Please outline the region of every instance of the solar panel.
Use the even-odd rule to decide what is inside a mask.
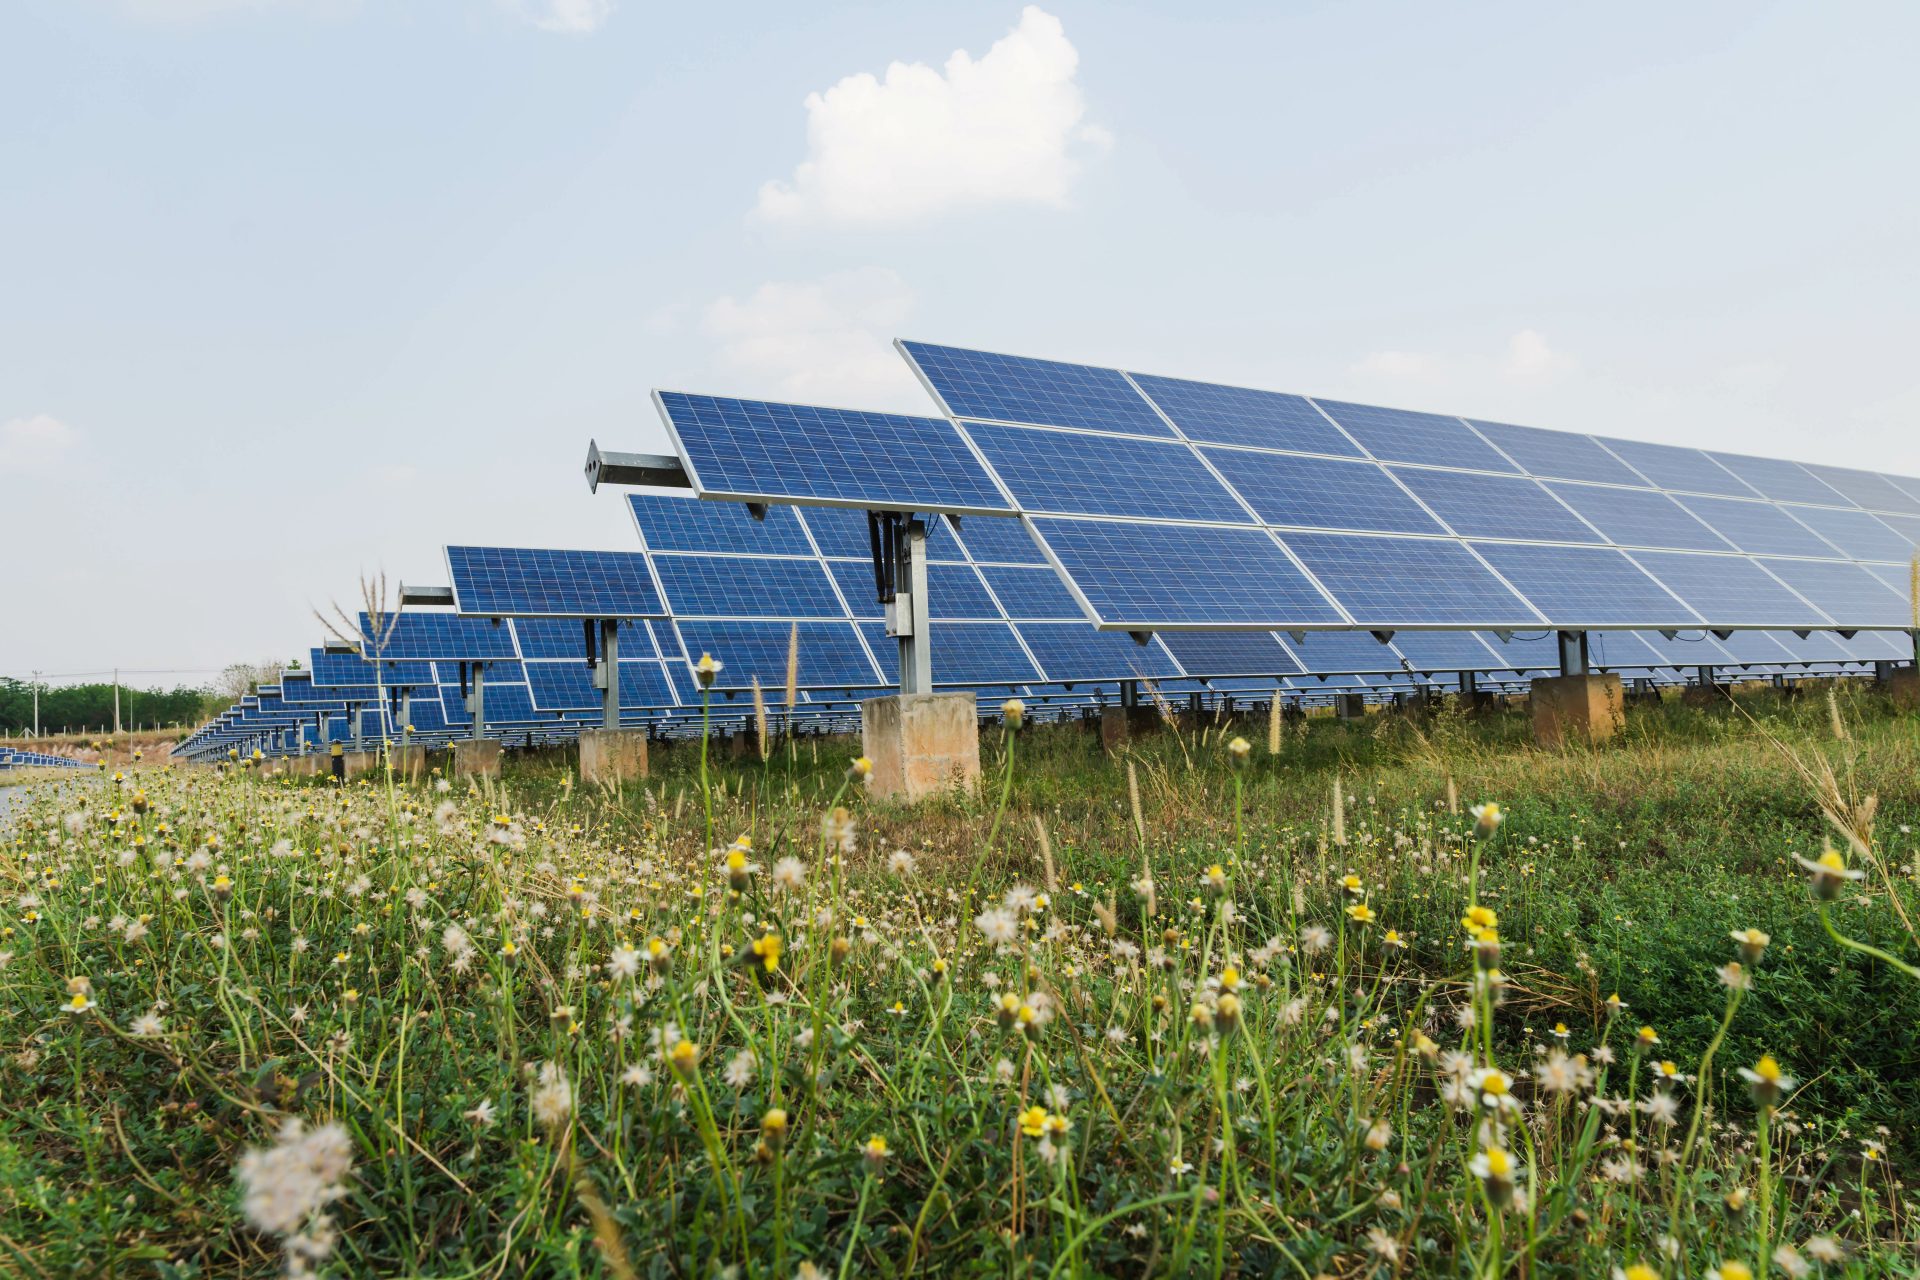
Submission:
[[[1283,642],[1296,657],[1302,669],[1309,673],[1336,673],[1343,674],[1385,672],[1398,672],[1404,669],[1401,657],[1397,651],[1363,631],[1316,631],[1282,637]]]
[[[387,662],[376,665],[354,654],[315,649],[309,653],[309,668],[313,687],[330,690],[330,696],[345,697],[344,690],[373,690],[376,685],[418,685],[434,683],[434,670],[430,662]]]
[[[1600,437],[1600,443],[1638,472],[1653,486],[1669,490],[1741,497],[1754,497],[1754,491],[1702,451],[1693,448]]]
[[[1050,567],[1019,567],[988,565],[980,570],[987,584],[1009,617],[1016,619],[1057,619],[1084,620],[1084,611],[1057,574]]]
[[[1353,441],[1303,396],[1136,374],[1131,379],[1189,439],[1202,442],[1359,458],[1363,454]]]
[[[1497,472],[1513,472],[1516,468],[1460,419],[1440,415],[1321,399],[1317,403],[1371,454],[1382,461],[1411,463]]]
[[[1009,625],[999,622],[956,622],[936,627],[931,634],[931,657],[934,683],[978,685],[984,682],[1025,682],[1041,678],[1039,672]],[[869,623],[862,626],[886,683],[898,684],[898,644],[878,623]],[[1086,628],[1090,634],[1102,634]]]
[[[1618,551],[1607,548],[1550,546],[1481,542],[1473,546],[1515,588],[1538,607],[1553,624],[1565,629],[1642,625],[1698,625],[1699,620],[1686,607]]]
[[[1169,632],[1158,638],[1182,667],[1190,672],[1215,675],[1279,675],[1300,673],[1304,670],[1297,659],[1269,632]]]
[[[604,707],[604,693],[593,685],[592,672],[580,661],[535,661],[524,664],[533,708],[538,712],[589,711]],[[662,664],[656,661],[622,661],[617,663],[620,682],[620,703],[622,710],[651,710],[674,707],[677,702],[672,684]]]
[[[1393,646],[1417,671],[1428,672],[1486,670],[1497,665],[1498,660],[1474,632],[1424,631],[1407,630],[1394,635]]]
[[[1904,594],[1862,566],[1840,562],[1763,558],[1759,563],[1832,618],[1848,620],[1852,625],[1897,627],[1911,624],[1911,610]]]
[[[963,520],[956,538],[975,562],[1035,565],[1045,564],[1045,558],[1019,520],[985,517],[970,517]]]
[[[928,566],[928,592],[931,618],[936,621],[951,619],[995,620],[1003,615],[983,587],[975,570],[969,566],[942,563]],[[884,606],[878,602],[873,570],[870,562],[834,561],[829,567],[855,617],[880,618],[884,616]],[[1057,576],[1049,574],[1057,585]]]
[[[1906,610],[1899,625],[1914,628],[1920,628],[1920,615],[1913,610],[1914,589],[1913,584],[1914,567],[1911,561],[1907,564],[1897,565],[1870,564],[1863,566],[1869,573],[1887,585],[1896,595]]]
[[[1805,506],[1791,506],[1783,509],[1841,551],[1848,559],[1905,562],[1915,549],[1909,541],[1873,515],[1857,510],[1842,510]]]
[[[661,392],[654,397],[698,496],[898,509],[1007,513],[1008,506],[977,461],[945,420]]]
[[[1247,523],[1248,515],[1186,445],[1175,441],[1155,442],[1044,429],[965,422],[964,429],[1024,510],[1064,514],[1083,514]]]
[[[1729,544],[1665,494],[1648,490],[1555,483],[1549,486],[1557,496],[1617,545],[1700,550],[1729,550]]]
[[[626,552],[451,546],[445,549],[457,609],[459,613],[496,617],[539,617],[599,618],[663,616],[665,612],[642,554]]]
[[[1344,625],[1347,621],[1269,536],[1260,529],[1161,525],[1107,521],[1039,518],[1031,522],[1060,565],[1087,597],[1099,620],[1163,629],[1177,627]]]
[[[1470,423],[1479,433],[1531,475],[1546,478],[1632,485],[1641,484],[1639,476],[1588,436],[1475,419]]]
[[[1288,533],[1284,540],[1318,581],[1358,625],[1388,627],[1406,623],[1531,626],[1543,620],[1467,550],[1451,539],[1421,539],[1334,534]]]
[[[900,347],[953,416],[1007,422],[1062,426],[1163,437],[1174,433],[1118,370],[902,341]]]
[[[1840,553],[1773,503],[1693,495],[1687,495],[1674,500],[1740,550],[1756,554],[1831,557]]]
[[[1748,559],[1737,556],[1645,551],[1636,551],[1630,557],[1695,609],[1696,613],[1724,626],[1821,626],[1827,622],[1825,616]]]
[[[1204,449],[1203,454],[1264,521],[1272,525],[1408,533],[1440,534],[1445,530],[1376,463],[1261,453],[1229,449]]]
[[[382,660],[454,660],[465,661],[511,659],[517,657],[510,627],[483,617],[462,616],[451,613],[403,612],[384,619],[378,635],[368,615],[361,614],[358,621],[364,653]]]
[[[1605,540],[1536,481],[1524,478],[1404,467],[1393,469],[1398,479],[1455,532],[1467,537],[1597,543]]]
[[[1876,473],[1854,469],[1808,463],[1806,469],[1829,486],[1868,510],[1920,515],[1920,502],[1885,477]]]
[[[1793,654],[1767,632],[1737,630],[1716,639],[1721,647],[1739,664],[1747,666],[1781,665],[1792,661]]]
[[[520,656],[524,659],[571,659],[583,662],[589,654],[582,622],[574,619],[522,618],[511,623]],[[641,620],[628,619],[619,621],[618,643],[620,660],[640,660],[658,657],[651,624]],[[598,648],[597,628],[594,648]]]
[[[677,494],[636,493],[628,495],[628,504],[645,546],[655,551],[724,552],[770,555],[810,555],[814,553],[794,507],[766,506],[764,518],[756,519],[744,503],[704,502]]]
[[[689,661],[706,652],[725,664],[713,687],[718,690],[745,690],[756,675],[765,690],[781,690],[785,686],[791,624],[783,621],[679,621],[676,625]],[[851,622],[803,622],[799,623],[799,684],[810,689],[872,687],[883,682]]]
[[[762,618],[845,618],[846,610],[819,560],[709,556],[676,553],[654,555],[653,562],[673,617]]]
[[[1503,665],[1493,669],[1518,671],[1559,668],[1559,659],[1557,641],[1553,634],[1510,633],[1504,638],[1497,633],[1481,632],[1479,638]]]
[[[1097,631],[1083,623],[1030,623],[1019,626],[1020,635],[1039,662],[1047,680],[1058,683],[1087,681],[1167,678],[1180,675],[1168,653],[1156,643],[1136,644],[1126,633]]]
[[[1615,671],[1662,664],[1662,655],[1639,634],[1631,631],[1598,631],[1588,633],[1588,654],[1590,663],[1597,667]]]
[[[1766,498],[1781,501],[1841,506],[1853,505],[1848,500],[1801,465],[1790,461],[1715,452],[1707,455]]]

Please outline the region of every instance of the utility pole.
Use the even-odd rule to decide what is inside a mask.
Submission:
[[[32,673],[34,678],[32,689],[34,737],[39,739],[40,733],[39,700],[41,672],[37,670]]]
[[[121,733],[120,700],[120,687],[117,667],[113,672],[114,686],[113,692],[114,720],[113,732],[116,737]]]

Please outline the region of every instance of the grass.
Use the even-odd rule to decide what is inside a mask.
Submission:
[[[1539,753],[1513,713],[1294,724],[1205,724],[1143,737],[1116,760],[1075,725],[985,736],[981,790],[904,809],[867,802],[842,739],[779,743],[766,761],[660,749],[645,787],[577,789],[559,756],[523,758],[493,791],[295,783],[250,771],[143,771],[108,787],[37,786],[0,845],[0,880],[15,908],[0,947],[0,1089],[38,1104],[0,1111],[0,1255],[23,1274],[560,1276],[1257,1275],[1722,1275],[1804,1265],[1834,1276],[1912,1273],[1917,1237],[1909,1175],[1920,1150],[1920,983],[1913,980],[1920,734],[1866,689],[1725,707],[1635,706],[1625,740],[1594,752]],[[1868,878],[1835,883],[1830,936],[1802,865],[1833,840]],[[1792,1081],[1778,1100],[1742,1076],[1769,1056]],[[1732,929],[1771,935],[1743,958]]]

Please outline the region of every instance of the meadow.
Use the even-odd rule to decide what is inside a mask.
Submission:
[[[765,756],[674,744],[641,786],[581,789],[563,756],[511,759],[501,785],[296,782],[248,764],[36,783],[0,829],[0,1091],[0,1272],[25,1276],[1299,1276],[1876,1276],[1920,1273],[1913,1167],[1920,1156],[1920,722],[1853,686],[1709,707],[1635,705],[1625,738],[1598,750],[1538,752],[1519,712],[1168,725],[1112,757],[1078,724],[986,728],[980,792],[901,809],[867,799],[854,739],[771,739]]]

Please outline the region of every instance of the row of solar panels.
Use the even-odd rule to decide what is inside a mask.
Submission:
[[[1107,629],[1496,628],[1915,628],[1912,560],[1920,549],[1920,479],[1522,427],[909,342],[899,346],[948,417],[911,417],[660,392],[655,397],[695,493],[709,498],[1018,516],[1085,616]]]
[[[85,768],[85,763],[64,756],[41,752],[16,749],[0,746],[0,771],[37,767],[66,768]]]

